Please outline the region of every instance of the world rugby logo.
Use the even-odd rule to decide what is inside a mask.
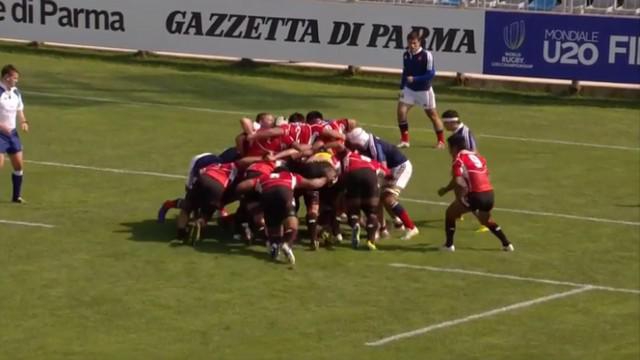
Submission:
[[[508,25],[503,28],[503,39],[505,44],[510,50],[514,51],[521,47],[525,39],[525,25],[524,20],[519,20],[521,21],[516,21]]]

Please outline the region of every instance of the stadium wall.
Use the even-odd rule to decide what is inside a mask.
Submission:
[[[186,1],[158,0],[0,0],[0,37],[21,40],[114,48],[140,49],[149,51],[259,59],[267,59],[400,69],[406,34],[413,29],[420,29],[425,36],[425,46],[434,53],[438,71],[464,73],[640,84],[640,19],[636,18],[534,13],[433,7],[401,7],[376,4],[329,2],[310,0],[192,0]]]

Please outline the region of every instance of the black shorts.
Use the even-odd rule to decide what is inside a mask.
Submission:
[[[221,203],[225,189],[224,185],[218,181],[204,174],[201,174],[198,180],[201,186],[202,190],[202,208],[204,212],[212,212],[217,208],[221,207]]]
[[[264,214],[265,220],[267,227],[272,228],[280,226],[285,219],[292,216],[295,216],[295,208],[293,200],[293,191],[287,187],[283,186],[276,186],[261,193],[261,204]]]
[[[487,212],[491,211],[494,205],[494,191],[487,191],[485,192],[470,193],[468,196],[469,208],[473,211],[480,211]]]
[[[307,163],[303,163],[298,166],[297,171],[299,174],[308,179],[321,178],[326,176],[327,168],[331,168],[331,164],[324,162],[309,162]]]
[[[373,198],[378,198],[380,195],[380,189],[376,172],[370,169],[363,168],[347,173],[345,181],[346,193],[346,199],[358,199],[367,200]]]
[[[214,210],[221,205],[221,201],[225,190],[224,186],[218,181],[204,174],[200,174],[196,182],[191,189],[188,190],[185,199],[185,204],[182,206],[185,211],[190,212],[201,209],[205,212]]]

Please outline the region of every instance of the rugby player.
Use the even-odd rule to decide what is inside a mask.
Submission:
[[[268,247],[271,258],[276,261],[279,253],[282,250],[290,264],[295,264],[295,256],[291,247],[297,236],[298,222],[295,212],[293,196],[296,189],[307,189],[311,190],[323,187],[327,182],[327,178],[307,179],[297,174],[286,171],[282,171],[260,176],[256,179],[249,179],[238,184],[236,191],[243,193],[255,189],[260,193],[261,205],[264,212],[269,242]],[[329,178],[336,174],[327,174]]]
[[[391,175],[390,171],[382,164],[366,156],[360,154],[356,151],[349,151],[344,154],[341,163],[342,168],[341,175],[346,191],[345,195],[348,219],[348,223],[352,230],[351,244],[354,249],[358,249],[361,229],[360,226],[360,212],[362,211],[366,217],[367,247],[371,250],[376,250],[375,239],[379,224],[377,213],[380,199],[380,186],[378,176],[382,174],[385,175]]]
[[[415,105],[421,106],[432,123],[437,139],[436,148],[442,149],[445,148],[442,122],[439,117],[436,107],[435,93],[431,84],[436,72],[432,53],[422,48],[421,44],[422,38],[420,33],[414,30],[408,34],[407,38],[408,46],[407,50],[403,55],[403,69],[400,87],[401,91],[397,105],[397,120],[401,135],[401,141],[397,146],[401,148],[406,148],[410,146],[408,117],[407,116],[409,110]]]
[[[365,155],[382,164],[390,170],[393,175],[385,182],[382,195],[382,201],[384,206],[387,211],[394,219],[396,226],[404,226],[405,230],[402,240],[407,240],[419,234],[419,231],[413,222],[408,213],[400,203],[399,198],[401,191],[406,188],[412,174],[412,164],[408,159],[398,148],[367,132],[361,128],[356,128],[347,135],[350,144]],[[387,237],[388,233],[383,223],[382,234]],[[384,219],[380,220],[384,223]]]
[[[489,174],[485,158],[479,154],[465,149],[465,143],[462,137],[448,138],[449,151],[453,159],[452,174],[456,198],[447,208],[445,216],[445,223],[446,241],[442,249],[455,252],[454,235],[456,227],[456,220],[465,213],[473,212],[481,224],[487,227],[500,241],[504,251],[513,251],[514,248],[498,224],[492,219],[491,212],[494,205],[494,196],[493,187],[489,179]],[[446,192],[438,191],[441,196]]]

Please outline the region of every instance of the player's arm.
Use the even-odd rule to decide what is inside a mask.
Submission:
[[[322,131],[321,135],[326,138],[329,138],[333,140],[343,140],[343,142],[346,138],[345,135],[339,132],[329,128],[325,127]]]
[[[296,188],[302,189],[305,190],[313,190],[318,189],[324,186],[327,182],[327,178],[325,177],[312,179],[308,179],[301,176],[296,184]]]
[[[454,189],[456,196],[456,197],[459,201],[465,205],[468,205],[467,198],[469,191],[468,187],[466,182],[462,176],[456,176],[454,179],[455,184]]]
[[[248,192],[254,188],[256,184],[258,179],[254,178],[255,179],[249,179],[242,181],[237,185],[235,190],[237,194],[242,194]]]
[[[423,75],[412,77],[412,82],[421,81],[428,81],[434,78],[436,73],[433,58],[429,53],[426,68],[426,73]]]
[[[240,157],[244,156],[245,150],[246,134],[242,133],[238,135],[237,135],[235,139],[235,144],[236,150],[237,150]]]
[[[455,188],[456,184],[456,182],[455,178],[452,177],[450,181],[447,186],[443,187],[442,187],[438,190],[438,194],[439,196],[443,196],[447,193],[451,191]]]
[[[339,153],[345,150],[345,146],[343,142],[341,141],[331,141],[333,142],[325,143],[323,144],[323,148],[329,150],[327,149],[331,149],[335,150],[336,153]]]
[[[253,126],[253,122],[250,118],[244,117],[240,119],[240,125],[242,129],[245,134],[249,135],[254,134],[255,130]]]
[[[272,161],[276,161],[282,159],[290,157],[292,157],[298,154],[299,152],[296,148],[292,148],[281,151],[273,156]]]
[[[268,129],[266,130],[256,131],[247,136],[247,140],[252,141],[276,137],[283,135],[284,131],[279,127],[275,127],[275,128]]]
[[[235,162],[236,166],[241,169],[245,169],[255,162],[266,160],[262,157],[258,156],[248,156],[240,159]]]
[[[23,110],[18,110],[17,113],[17,117],[19,121],[22,131],[27,132],[29,131],[29,124],[24,114]]]

